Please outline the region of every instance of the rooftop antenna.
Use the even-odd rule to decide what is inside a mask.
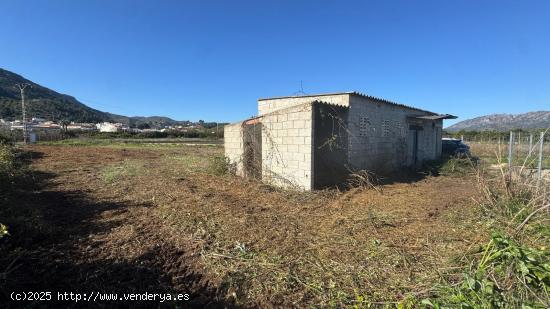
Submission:
[[[302,95],[306,95],[308,94],[304,92],[303,89],[303,82],[304,81],[300,80],[300,90],[296,92],[295,92],[292,94],[298,96]]]
[[[20,83],[15,85],[16,88],[20,90],[22,108],[22,112],[23,132],[23,136],[24,142],[26,145],[27,141],[27,123],[26,119],[25,98],[25,90],[27,87],[31,87],[32,89],[32,85],[28,83]]]

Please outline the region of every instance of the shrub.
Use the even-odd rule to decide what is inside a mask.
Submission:
[[[213,174],[219,176],[224,175],[230,173],[230,169],[231,170],[229,161],[226,157],[220,156],[214,156],[210,161],[209,167],[209,171]]]
[[[7,145],[13,144],[13,140],[10,137],[0,134],[0,144]]]
[[[539,249],[520,245],[509,237],[498,234],[493,234],[492,238],[488,244],[483,248],[482,255],[475,266],[463,274],[463,280],[454,288],[442,287],[440,299],[424,300],[423,304],[436,308],[445,307],[476,308],[501,308],[505,307],[518,308],[548,308],[550,301],[548,294],[550,290],[550,253],[545,248]]]
[[[5,144],[0,143],[0,183],[9,182],[13,177],[15,173],[15,155],[11,145]]]
[[[151,132],[142,132],[137,134],[136,137],[139,138],[164,138],[168,137],[168,134],[165,132],[153,131],[149,131]]]
[[[476,170],[477,184],[480,194],[475,200],[482,210],[481,214],[489,229],[494,231],[488,243],[476,254],[467,255],[465,261],[473,265],[462,272],[462,280],[454,284],[447,284],[439,289],[436,297],[422,301],[425,306],[439,308],[550,308],[550,253],[548,246],[550,235],[548,227],[550,200],[549,182],[537,179],[525,166],[508,168],[506,164],[502,164],[502,154],[496,153],[497,169],[482,164]],[[461,168],[457,161],[450,163],[447,169]]]
[[[9,235],[7,226],[3,225],[5,224],[0,223],[0,239],[7,235]]]

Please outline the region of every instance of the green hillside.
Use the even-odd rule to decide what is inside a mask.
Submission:
[[[149,127],[161,127],[166,125],[189,124],[189,121],[176,121],[167,117],[154,116],[150,117],[130,117],[103,112],[89,107],[79,101],[74,97],[57,92],[35,83],[15,73],[0,68],[0,119],[11,120],[22,119],[20,92],[14,85],[21,83],[27,83],[32,86],[25,89],[26,99],[26,107],[28,120],[33,117],[56,121],[65,120],[77,122],[83,122],[94,123],[106,121],[126,123],[136,127],[141,126],[145,124]]]
[[[27,83],[32,86],[25,90],[27,100],[27,112],[28,118],[36,117],[54,120],[66,120],[78,122],[93,122],[110,121],[115,116],[89,107],[78,101],[74,97],[58,93],[52,90],[37,84],[19,75],[0,68],[0,118],[10,120],[21,119],[21,110],[20,91],[14,86],[19,83]]]

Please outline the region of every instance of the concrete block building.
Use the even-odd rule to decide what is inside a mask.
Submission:
[[[418,167],[425,161],[439,158],[441,154],[442,120],[456,118],[447,114],[438,114],[355,92],[338,93],[268,98],[258,99],[258,117],[225,126],[225,154],[237,174],[244,177],[255,178],[274,185],[310,190],[339,184],[345,181],[352,171],[366,170],[378,173],[392,173],[404,168]]]

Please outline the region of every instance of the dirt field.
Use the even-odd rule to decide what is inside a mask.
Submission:
[[[463,266],[461,260],[462,255],[486,240],[488,236],[472,202],[476,194],[475,181],[468,176],[439,176],[382,185],[379,190],[358,188],[343,192],[332,190],[310,193],[288,192],[228,175],[217,175],[211,158],[222,155],[224,149],[218,146],[114,147],[79,146],[31,146],[27,148],[34,185],[2,199],[1,221],[9,226],[11,235],[3,246],[9,250],[0,257],[0,269],[12,269],[3,279],[4,291],[22,290],[191,293],[191,300],[183,306],[199,307],[254,306],[269,307],[339,306],[404,303],[429,296],[433,287]]]

